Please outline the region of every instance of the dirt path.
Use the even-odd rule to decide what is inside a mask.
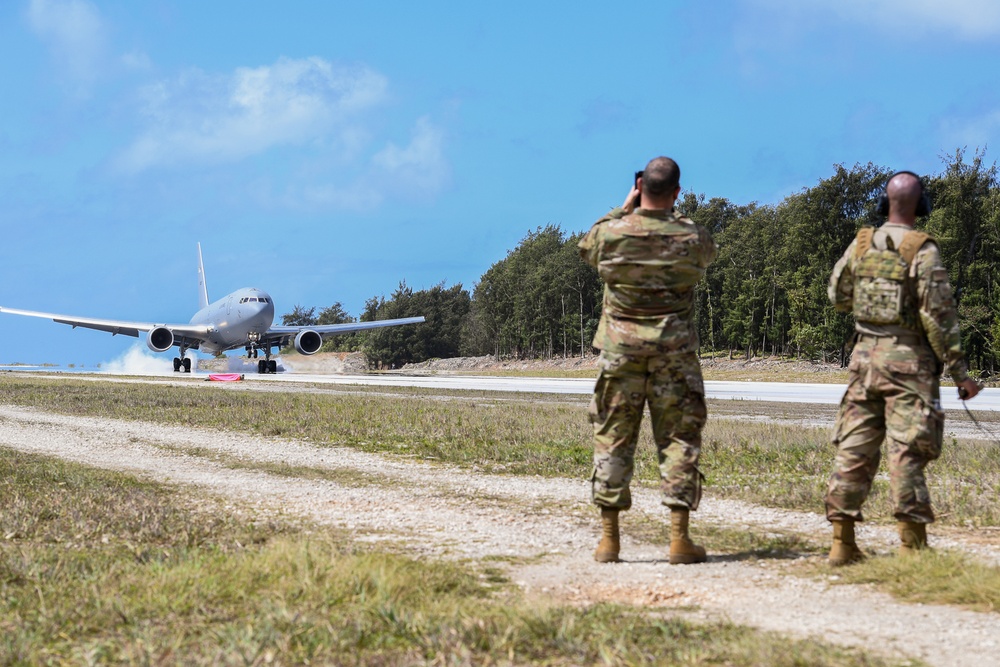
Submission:
[[[671,608],[694,618],[722,619],[797,636],[809,636],[893,655],[916,656],[936,665],[1000,665],[1000,614],[976,613],[945,606],[899,603],[866,587],[832,585],[830,581],[791,575],[784,561],[744,561],[718,554],[702,566],[668,566],[662,548],[624,538],[623,552],[630,562],[603,566],[591,561],[597,526],[584,481],[488,475],[418,461],[246,435],[133,422],[56,415],[20,407],[0,406],[0,445],[143,475],[157,480],[196,485],[243,506],[307,517],[321,524],[355,529],[359,539],[391,540],[418,551],[459,558],[514,557],[531,565],[512,565],[511,575],[529,594],[577,602],[611,600]],[[760,531],[788,531],[825,540],[828,527],[820,515],[778,510],[707,498],[697,521]],[[337,481],[317,481],[224,466],[203,453],[250,463],[280,463],[328,470]],[[1000,562],[1000,548],[955,538],[936,544],[963,548],[991,562]],[[637,490],[635,512],[663,517],[654,491]],[[868,527],[861,533],[866,545],[893,546],[894,539],[885,528]]]

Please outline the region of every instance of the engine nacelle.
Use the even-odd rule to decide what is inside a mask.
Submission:
[[[171,330],[165,327],[160,326],[150,330],[147,335],[147,347],[154,352],[164,352],[172,347],[174,340],[174,336]]]
[[[294,347],[300,354],[307,355],[315,354],[320,348],[322,344],[322,336],[316,332],[311,330],[302,330],[296,336],[294,340]]]

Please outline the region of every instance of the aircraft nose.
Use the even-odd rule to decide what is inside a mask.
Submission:
[[[258,312],[265,317],[268,318],[269,322],[273,321],[274,311],[274,306],[272,302],[269,297],[266,302],[258,304],[260,307]]]

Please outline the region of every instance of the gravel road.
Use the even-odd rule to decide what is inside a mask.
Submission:
[[[590,557],[598,535],[596,513],[589,505],[587,483],[577,480],[490,475],[409,459],[227,432],[96,418],[69,417],[21,407],[0,406],[0,445],[132,473],[160,481],[194,485],[261,512],[279,511],[354,531],[358,540],[390,540],[418,552],[456,558],[517,557],[509,573],[529,594],[578,603],[609,600],[666,608],[697,619],[722,619],[800,637],[862,647],[884,655],[917,657],[937,666],[1000,666],[1000,614],[971,612],[948,606],[900,603],[865,586],[838,585],[826,579],[797,575],[786,560],[742,560],[715,554],[706,565],[668,566],[663,547],[630,540],[625,517],[622,564],[597,565]],[[777,510],[707,497],[694,522],[760,531],[784,531],[825,541],[829,526],[819,514]],[[335,471],[337,481],[316,481],[228,467],[203,453],[247,463],[279,463]],[[963,549],[991,563],[1000,563],[1000,547],[957,536],[935,539],[935,545]],[[859,533],[865,545],[890,550],[896,539],[887,528],[865,526]],[[637,489],[633,513],[665,518],[654,491]]]

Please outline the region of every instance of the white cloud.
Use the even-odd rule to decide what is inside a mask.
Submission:
[[[1000,136],[1000,110],[992,110],[976,117],[963,118],[955,117],[947,118],[942,121],[940,126],[942,138],[947,146],[957,146],[981,148],[986,148],[996,136]]]
[[[877,20],[885,26],[931,33],[940,32],[953,32],[965,37],[981,38],[1000,35],[1000,5],[993,0],[882,0],[874,4],[860,0],[843,0],[831,4],[843,15],[864,21]]]
[[[444,132],[427,117],[420,117],[413,126],[409,143],[403,147],[391,142],[372,156],[366,166],[359,160],[351,175],[341,174],[337,177],[320,169],[317,173],[302,168],[279,196],[264,187],[257,187],[254,193],[262,204],[270,206],[277,205],[290,209],[311,210],[336,208],[360,211],[374,208],[391,199],[426,200],[439,193],[450,179],[450,166],[444,151]]]
[[[382,75],[366,67],[339,66],[317,57],[303,59],[282,58],[273,65],[254,68],[239,68],[229,75],[212,75],[194,69],[172,79],[147,86],[141,90],[142,114],[146,128],[115,160],[116,167],[133,174],[157,166],[197,163],[204,164],[231,162],[280,146],[299,145],[312,142],[353,144],[364,112],[382,103],[386,97],[387,82]]]
[[[964,38],[981,39],[1000,35],[1000,4],[993,0],[882,0],[814,0],[807,2],[800,0],[750,0],[751,4],[780,11],[784,15],[801,16],[832,13],[842,19],[867,25],[895,36],[937,34],[948,34]]]
[[[132,70],[148,70],[152,68],[152,63],[149,57],[146,53],[139,51],[133,51],[120,55],[120,63],[127,69]]]
[[[288,188],[281,204],[289,209],[309,210],[334,208],[361,211],[379,206],[384,199],[383,193],[374,188],[370,182],[362,180],[346,186],[339,186],[328,183],[320,184],[310,184],[298,183]]]
[[[433,125],[427,117],[422,117],[416,122],[409,145],[402,148],[390,142],[384,149],[374,156],[373,163],[376,169],[388,178],[386,182],[393,188],[424,194],[435,194],[448,180],[450,173],[449,167],[443,151],[444,134],[441,129]]]
[[[97,8],[85,0],[31,0],[28,7],[27,16],[30,26],[48,47],[57,65],[67,78],[83,92],[99,75],[106,48],[106,30]]]

